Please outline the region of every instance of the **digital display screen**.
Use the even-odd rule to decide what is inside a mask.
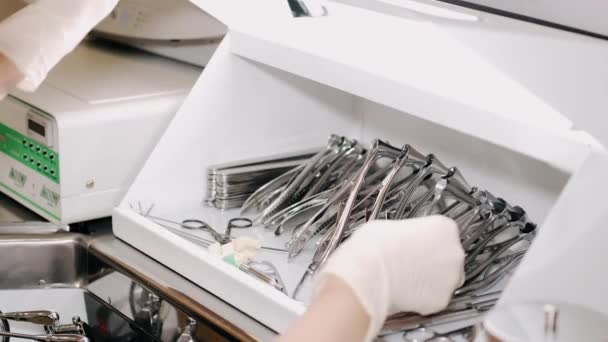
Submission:
[[[28,129],[40,135],[40,136],[45,137],[46,135],[46,127],[30,119],[28,119]]]

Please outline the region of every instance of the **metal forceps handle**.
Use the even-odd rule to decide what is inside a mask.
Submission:
[[[2,313],[0,310],[0,318],[8,320],[19,321],[48,326],[56,324],[59,320],[59,316],[55,311],[42,310],[38,311],[28,311],[16,312]]]
[[[233,218],[229,220],[225,233],[225,237],[231,238],[231,231],[233,228],[238,229],[244,229],[249,228],[253,226],[253,221],[247,218]]]
[[[73,334],[58,334],[40,335],[20,334],[22,333],[8,332],[0,331],[0,336],[9,337],[32,340],[36,341],[45,342],[89,342],[88,338],[84,336]]]

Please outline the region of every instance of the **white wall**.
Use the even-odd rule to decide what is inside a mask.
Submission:
[[[606,13],[608,13],[608,2],[599,0],[507,0],[465,0],[468,2],[511,12],[539,19],[605,35],[608,35],[608,22],[606,19]]]

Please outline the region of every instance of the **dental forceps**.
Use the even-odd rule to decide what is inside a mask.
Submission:
[[[331,192],[331,196],[319,210],[310,217],[307,222],[294,231],[294,235],[287,243],[287,247],[289,251],[289,256],[290,260],[301,252],[309,241],[323,229],[334,224],[334,219],[337,221],[335,217],[338,213],[335,209],[338,203],[342,202],[349,195],[358,173],[354,173],[347,178],[337,190]],[[382,178],[383,175],[390,167],[385,168],[381,168],[365,178],[365,182],[372,183]],[[367,192],[363,199],[356,198],[360,202],[352,208],[354,209],[360,205],[367,199],[372,196],[380,188],[376,187]]]
[[[449,183],[449,176],[446,176],[437,181],[429,190],[418,199],[413,202],[411,206],[411,210],[406,215],[407,218],[411,218],[418,217],[418,215],[422,210],[422,208],[426,206],[426,208],[421,216],[428,216],[436,205],[443,199],[444,193]]]
[[[440,333],[435,330],[431,328],[425,327],[421,327],[404,333],[402,337],[403,341],[408,342],[455,342],[456,340],[454,338],[456,334],[467,340],[471,339],[474,328],[474,326],[467,326],[461,328],[455,329],[444,333]]]
[[[486,260],[476,263],[472,265],[470,264],[465,267],[465,274],[466,280],[471,280],[476,278],[486,270],[493,264],[495,260],[498,260],[500,256],[507,252],[510,248],[519,243],[523,241],[527,241],[530,243],[534,236],[534,233],[523,233],[505,242],[500,244],[491,254]]]
[[[368,220],[375,220],[379,215],[384,203],[386,197],[390,189],[390,185],[393,183],[394,179],[404,166],[408,164],[411,166],[415,166],[417,161],[423,158],[422,154],[413,149],[410,145],[405,145],[402,149],[401,155],[398,156],[392,168],[379,185],[380,189],[371,210],[371,214],[369,215]]]
[[[472,195],[478,190],[469,185],[464,178],[458,168],[452,167],[445,176],[442,176],[440,180],[436,181],[433,186],[429,188],[427,192],[418,203],[411,211],[408,217],[426,216],[431,215],[433,211],[440,203],[447,204],[447,198],[453,198],[453,203],[445,208],[441,213],[447,216],[466,207],[475,207],[481,203]],[[424,210],[420,216],[419,213],[424,207]]]
[[[292,195],[294,195],[300,186],[306,179],[316,165],[326,154],[331,152],[333,148],[340,146],[344,142],[345,138],[335,135],[331,135],[325,148],[319,152],[304,164],[302,171],[289,181],[285,188],[262,212],[254,221],[256,223],[261,223],[267,218],[275,213],[279,210],[283,209]]]
[[[388,318],[381,332],[382,336],[399,332],[405,332],[423,328],[428,328],[457,323],[473,321],[478,319],[495,305],[497,300],[489,300],[484,302],[473,304],[468,308],[457,310],[447,311],[427,316],[423,316],[416,314],[407,313],[394,315]]]
[[[521,216],[518,218],[514,217],[516,220],[498,227],[489,232],[487,232],[483,240],[474,244],[470,250],[466,251],[465,265],[477,258],[484,250],[488,246],[492,247],[492,246],[496,247],[498,245],[490,245],[490,242],[497,238],[500,235],[514,228],[517,228],[519,233],[524,234],[532,233],[535,229],[536,225],[528,221],[525,211],[519,207],[515,207],[515,209]]]
[[[329,164],[321,161],[320,166],[316,167],[306,179],[290,200],[288,206],[262,221],[262,223],[266,228],[275,229],[275,234],[279,235],[282,231],[285,223],[297,217],[303,217],[307,213],[312,212],[314,208],[322,208],[327,201],[331,202],[332,196],[336,189],[341,184],[343,176],[348,174],[359,164],[364,149],[354,142],[345,147],[346,153],[338,153],[336,157],[330,156],[332,159]],[[294,239],[291,239],[290,245]]]
[[[435,337],[431,334],[412,334],[412,332],[434,330],[441,326],[449,325],[470,326],[475,321],[479,320],[482,315],[493,307],[500,297],[501,291],[490,292],[492,293],[479,294],[471,294],[456,296],[446,309],[440,313],[427,316],[423,316],[413,313],[400,313],[390,316],[387,320],[381,332],[381,336],[391,335],[400,332],[404,332],[404,338],[408,337],[412,340],[415,336],[423,341],[427,341],[421,338],[441,337],[442,333]],[[457,335],[456,331],[444,333],[443,335]],[[451,340],[439,339],[439,341],[449,341]]]
[[[406,211],[410,205],[410,200],[413,195],[422,182],[433,174],[437,173],[443,176],[448,175],[449,169],[440,162],[435,155],[431,154],[426,159],[424,166],[419,170],[416,179],[409,184],[402,192],[401,202],[397,208],[395,215],[395,219],[403,218]]]
[[[339,243],[341,241],[359,192],[371,167],[379,158],[389,158],[396,159],[407,153],[410,145],[406,145],[400,149],[395,148],[389,144],[377,139],[368,153],[363,165],[354,178],[348,183],[351,185],[350,194],[347,199],[336,224],[332,231],[331,236],[325,245],[325,248],[317,249],[313,258],[313,262],[310,264],[296,287],[293,296],[295,297],[307,277],[313,274],[317,270],[320,265],[324,264],[329,256],[335,249]],[[411,157],[413,161],[417,156],[412,155]]]
[[[476,187],[470,187],[470,191],[465,191],[461,189],[453,189],[451,185],[452,184],[448,184],[449,191],[457,200],[445,208],[440,214],[451,218],[457,221],[457,218],[468,213],[478,207],[482,202],[479,198],[482,192]]]
[[[306,212],[314,210],[324,205],[327,200],[318,196],[314,196],[307,200],[293,205],[287,208],[283,211],[277,214],[277,216],[271,220],[270,225],[271,230],[274,226],[274,234],[278,236],[281,235],[284,230],[284,227],[288,222],[297,217],[305,214]]]
[[[332,135],[326,148],[287,177],[269,183],[247,200],[247,209],[257,209],[261,223],[279,235],[289,226],[292,235],[286,244],[290,261],[297,256],[308,246],[314,244],[313,258],[293,292],[294,298],[306,279],[320,268],[335,249],[364,223],[374,219],[398,219],[425,216],[437,213],[450,217],[457,222],[466,256],[466,284],[454,294],[453,306],[442,314],[454,315],[455,306],[469,311],[472,316],[478,308],[471,303],[475,297],[490,289],[516,267],[528,247],[521,251],[518,243],[531,240],[534,236],[530,231],[533,226],[521,208],[512,206],[506,201],[489,192],[470,185],[457,167],[448,168],[433,154],[423,155],[407,144],[400,148],[376,139],[370,149],[364,149],[354,141]],[[512,227],[520,230],[515,237],[504,240],[511,232]],[[489,308],[494,304],[493,300],[487,303]],[[438,315],[434,320],[446,318]]]
[[[378,139],[377,139],[368,153],[366,159],[357,176],[354,180],[351,192],[345,203],[344,208],[340,215],[327,246],[322,252],[322,254],[317,258],[318,262],[310,265],[309,269],[311,273],[316,271],[319,266],[325,263],[330,254],[334,251],[338,244],[341,240],[359,191],[371,166],[380,158],[389,158],[396,159],[406,154],[406,158],[410,159],[412,163],[415,162],[421,163],[420,156],[414,154],[409,152],[409,145],[405,145],[402,149],[398,149]]]
[[[334,173],[340,169],[343,165],[342,161],[348,160],[350,155],[357,152],[361,153],[362,149],[356,140],[350,140],[343,138],[344,140],[340,146],[338,146],[330,153],[321,160],[307,176],[299,187],[298,191],[293,196],[295,200],[304,199],[320,191]]]
[[[525,251],[520,251],[503,257],[492,260],[483,270],[480,279],[475,279],[473,280],[469,277],[463,286],[455,291],[453,295],[457,296],[465,294],[479,294],[493,287],[506,276],[519,264],[525,253]]]
[[[490,203],[495,197],[487,191],[474,188],[470,194],[470,197],[474,199],[475,205],[471,204],[468,208],[460,212],[454,213],[452,217],[457,224],[462,235],[463,232],[470,228],[470,225],[479,220],[482,220],[488,217],[493,208],[493,207]]]
[[[267,261],[251,261],[247,263],[239,265],[239,269],[251,275],[264,282],[287,295],[289,295],[286,287],[276,267],[271,263]]]
[[[315,183],[309,189],[304,197],[306,198],[315,194],[322,190],[323,188],[328,186],[328,182],[332,177],[350,169],[355,166],[364,150],[358,143],[356,140],[354,140],[348,144],[344,144],[345,146],[340,153],[337,154],[326,167],[326,170],[321,169],[317,171]]]
[[[287,207],[268,218],[264,224],[265,227],[269,229],[276,229],[277,225],[279,226],[283,224],[295,216],[307,210],[315,208],[321,206],[327,202],[331,190],[325,190],[325,191],[318,193],[298,202],[296,202]]]
[[[272,193],[281,190],[283,190],[285,186],[294,175],[302,171],[305,165],[301,165],[295,168],[294,168],[264,185],[257,190],[246,200],[241,209],[241,215],[244,215],[254,208],[259,208],[262,200],[267,197]]]
[[[450,312],[454,311],[470,309],[475,307],[475,305],[493,303],[497,302],[501,295],[502,291],[495,291],[491,292],[478,293],[476,292],[458,295],[454,296],[447,307],[446,307],[445,311]]]
[[[462,244],[464,249],[467,250],[480,238],[483,233],[487,232],[487,230],[493,227],[502,220],[508,221],[510,217],[508,209],[508,205],[506,201],[500,198],[497,198],[488,202],[491,207],[489,211],[489,216],[484,220],[478,224],[472,225],[465,227],[462,233],[463,237]]]
[[[332,195],[328,201],[300,227],[294,231],[292,238],[288,241],[286,245],[289,251],[288,257],[290,261],[299,254],[310,240],[319,230],[322,224],[323,223],[317,222],[328,215],[332,217],[335,213],[331,209],[337,201],[339,201],[343,196],[347,195],[352,184],[350,181],[345,185]]]

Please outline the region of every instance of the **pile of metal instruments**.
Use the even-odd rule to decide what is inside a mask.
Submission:
[[[60,342],[88,342],[90,338],[87,338],[86,332],[88,325],[77,316],[73,317],[71,324],[59,324],[59,316],[57,312],[46,310],[40,310],[36,311],[27,311],[4,313],[0,312],[0,334],[2,342],[8,342],[11,337],[15,338],[32,340],[37,341]],[[27,322],[32,324],[41,326],[41,334],[36,335],[11,332],[9,321],[22,322]]]
[[[310,151],[301,151],[292,153],[222,164],[209,167],[207,171],[207,192],[205,202],[208,206],[220,209],[228,209],[240,207],[251,194],[262,185],[273,179],[298,166],[311,157],[315,153]]]
[[[286,245],[290,259],[297,257],[306,247],[315,249],[312,261],[294,293],[294,298],[305,279],[321,267],[336,248],[365,222],[376,219],[397,220],[439,214],[453,218],[458,225],[462,244],[466,252],[465,266],[466,282],[455,293],[452,303],[444,312],[428,317],[405,313],[391,317],[387,323],[387,332],[427,329],[437,325],[475,319],[492,307],[499,296],[499,291],[487,296],[519,263],[535,234],[536,225],[530,221],[524,209],[514,206],[489,192],[469,185],[457,167],[446,167],[434,154],[424,155],[409,145],[396,147],[377,139],[368,150],[355,140],[332,135],[325,147],[300,166],[272,180],[253,193],[242,206],[242,214],[257,213],[254,223],[263,225],[278,235],[288,232],[292,235]]]

